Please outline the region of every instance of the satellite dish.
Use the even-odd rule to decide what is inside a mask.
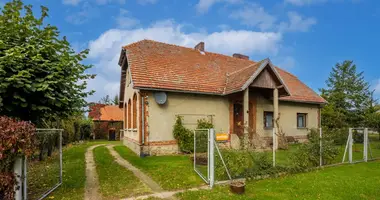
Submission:
[[[162,105],[166,103],[167,99],[167,94],[164,92],[154,92],[153,95],[155,99],[156,103]]]

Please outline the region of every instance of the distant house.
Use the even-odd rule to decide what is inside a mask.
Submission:
[[[121,68],[120,99],[120,106],[124,112],[124,144],[130,148],[138,154],[148,154],[152,155],[174,153],[178,151],[177,142],[173,137],[172,131],[176,116],[183,116],[186,125],[194,129],[197,119],[205,118],[213,122],[216,132],[229,133],[229,143],[246,134],[257,133],[269,143],[272,141],[272,128],[275,127],[286,135],[299,140],[306,140],[309,128],[318,128],[320,124],[320,108],[326,101],[292,74],[273,65],[269,58],[257,62],[250,60],[248,56],[236,53],[230,56],[205,51],[205,44],[201,42],[193,48],[184,47],[148,40],[143,40],[123,47],[120,55],[119,64]],[[252,132],[248,133],[241,124],[251,128]],[[278,118],[279,126],[275,122]]]
[[[93,120],[94,124],[94,134],[96,139],[100,139],[119,140],[120,138],[120,131],[123,127],[123,110],[116,105],[93,104],[90,108],[89,117]]]

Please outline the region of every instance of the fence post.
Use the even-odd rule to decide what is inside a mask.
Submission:
[[[368,128],[365,128],[364,131],[364,144],[363,149],[364,147],[363,154],[363,158],[364,162],[367,162],[368,158]]]
[[[209,179],[210,187],[212,188],[214,184],[214,147],[215,135],[215,131],[212,127],[210,130],[209,137],[209,142],[210,140],[209,147],[209,152],[210,166],[209,164],[210,172],[210,181]]]
[[[26,200],[28,199],[27,194],[27,157],[25,156],[23,160],[23,185],[24,183],[23,192],[23,199]]]
[[[320,140],[319,144],[320,142],[320,166],[324,165],[323,164],[323,151],[322,147],[323,149],[322,138],[322,129],[320,126],[319,140]]]
[[[17,185],[14,186],[15,194],[15,200],[22,200],[23,184],[22,177],[23,171],[22,167],[23,165],[23,161],[21,157],[19,157],[15,159],[13,171],[14,171],[17,184]]]
[[[353,141],[352,128],[349,128],[349,149],[348,147],[349,153],[349,163],[352,163],[352,153],[353,153],[352,151]]]

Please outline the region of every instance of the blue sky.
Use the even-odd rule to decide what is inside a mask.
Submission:
[[[376,96],[380,98],[380,72],[378,64],[380,26],[378,26],[380,18],[380,1],[360,0],[264,0],[260,1],[234,0],[102,0],[25,0],[24,3],[34,5],[34,10],[39,14],[39,5],[45,5],[50,9],[48,22],[58,27],[62,35],[66,35],[76,50],[90,49],[89,57],[85,62],[95,65],[90,72],[98,74],[97,78],[89,83],[89,88],[98,91],[89,101],[97,101],[106,94],[113,95],[118,93],[120,76],[117,61],[122,46],[145,38],[170,43],[191,47],[201,41],[205,42],[205,50],[230,55],[234,53],[242,53],[250,56],[251,60],[259,60],[269,57],[274,64],[289,71],[297,76],[308,85],[315,90],[324,86],[332,66],[344,60],[354,60],[359,71],[364,71],[365,77],[376,91]]]

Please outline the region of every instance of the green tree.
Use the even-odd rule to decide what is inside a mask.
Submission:
[[[115,95],[113,101],[111,102],[115,105],[119,105],[119,96],[117,95]]]
[[[102,97],[99,102],[100,104],[111,105],[113,102],[109,96],[110,95],[105,95],[107,96]]]
[[[31,5],[24,5],[21,0],[13,0],[5,5],[1,11],[0,18],[0,115],[5,115],[19,118],[23,120],[29,120],[35,123],[39,123],[45,119],[51,119],[57,117],[66,117],[76,112],[80,112],[86,104],[84,98],[93,93],[93,91],[86,92],[86,80],[93,78],[95,75],[84,73],[92,66],[81,64],[86,57],[88,50],[83,51],[79,53],[75,52],[65,37],[61,38],[57,27],[44,23],[44,21],[48,15],[48,8],[41,6],[41,17],[35,17]]]
[[[356,65],[351,61],[345,61],[342,63],[337,63],[335,67],[334,66],[326,83],[327,87],[326,89],[321,89],[322,96],[328,101],[328,105],[322,109],[322,124],[331,128],[339,128],[349,126],[357,127],[365,125],[365,114],[370,107],[372,102],[372,97],[369,88],[369,83],[364,80],[363,72],[357,72]]]

